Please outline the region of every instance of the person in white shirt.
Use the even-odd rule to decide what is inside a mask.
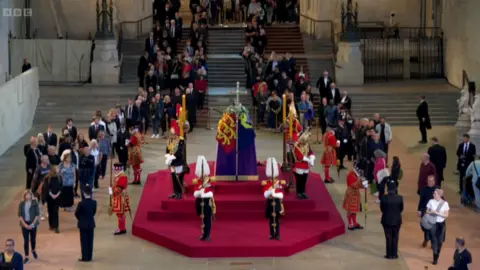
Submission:
[[[433,252],[433,263],[435,266],[438,262],[439,255],[445,238],[446,232],[445,221],[448,217],[450,208],[448,202],[442,199],[443,195],[443,189],[435,189],[433,197],[427,204],[426,209],[427,207],[426,213],[432,215],[436,216],[436,222],[434,226],[430,230],[431,245]]]

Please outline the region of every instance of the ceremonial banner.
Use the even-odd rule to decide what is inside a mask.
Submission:
[[[222,118],[219,122],[217,132],[217,141],[218,145],[217,149],[216,170],[215,174],[218,180],[237,180],[236,175],[238,171],[238,180],[242,181],[249,180],[258,180],[258,176],[255,141],[255,132],[251,123],[248,113],[244,107],[235,108],[232,106],[227,109]],[[237,114],[238,116],[238,131],[237,128]],[[238,148],[238,157],[237,155]]]

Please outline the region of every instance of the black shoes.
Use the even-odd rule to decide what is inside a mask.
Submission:
[[[37,255],[36,251],[32,251],[32,255],[34,259],[38,259],[38,255]]]
[[[352,230],[350,231],[356,230],[360,230],[364,229],[364,227],[358,224],[354,226],[348,226],[348,230]]]
[[[23,262],[24,264],[28,264],[30,261],[28,257],[26,257]]]
[[[308,196],[304,193],[298,193],[297,196],[297,198],[301,200],[308,199]]]
[[[269,238],[269,240],[276,240],[280,241],[281,239],[279,235],[274,237],[275,236],[270,235]]]
[[[425,248],[427,246],[428,242],[428,240],[424,240],[422,244],[422,247]]]
[[[210,236],[201,236],[199,240],[202,241],[210,242],[211,240]]]
[[[432,263],[433,265],[437,265],[438,264],[439,254],[434,254],[433,262]]]
[[[123,231],[117,231],[113,234],[116,236],[119,235],[123,235],[127,233],[127,231],[125,230],[121,230]]]
[[[385,255],[384,258],[390,260],[398,259],[398,256],[389,256]]]
[[[167,198],[172,199],[177,199],[178,200],[182,198],[182,194],[174,194],[176,193],[172,194]]]

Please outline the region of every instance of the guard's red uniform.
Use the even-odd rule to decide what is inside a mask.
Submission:
[[[203,189],[204,191],[204,193],[213,192],[214,192],[215,182],[211,179],[209,180],[207,185],[204,188],[204,180],[202,179],[195,179],[194,178],[193,183],[195,186],[194,191],[199,191]]]
[[[285,132],[286,136],[285,135],[286,142],[291,142],[295,143],[299,140],[298,139],[303,131],[303,128],[299,120],[295,118],[294,119],[292,127],[292,138],[290,138],[290,128],[288,123],[284,128],[283,126],[283,131]]]
[[[129,197],[126,191],[128,184],[128,179],[127,175],[122,172],[115,177],[115,183],[113,187],[112,186],[113,191],[112,200],[112,213],[116,213],[118,222],[118,227],[115,233],[117,235],[126,233],[126,213],[130,211],[130,206]]]
[[[360,228],[361,226],[357,223],[357,219],[356,217],[357,213],[361,211],[361,197],[360,190],[363,186],[361,179],[355,171],[350,171],[347,176],[347,189],[345,193],[343,204],[343,208],[347,211],[347,217],[349,228]]]
[[[324,145],[324,152],[321,160],[321,164],[324,166],[325,182],[333,182],[333,181],[330,175],[330,167],[332,166],[336,166],[337,164],[336,148],[340,145],[336,138],[334,131],[330,130],[324,135],[323,141]]]
[[[141,134],[137,132],[131,136],[129,144],[129,157],[128,161],[131,166],[132,166],[133,170],[134,178],[133,183],[136,184],[140,184],[141,178],[141,174],[142,170],[141,165],[144,162],[141,150],[141,141],[142,143]]]
[[[310,164],[306,161],[304,159],[305,157],[308,158],[315,155],[313,151],[311,149],[308,143],[302,144],[296,143],[294,150],[295,160],[295,169],[306,170],[307,170],[307,174],[310,166]]]

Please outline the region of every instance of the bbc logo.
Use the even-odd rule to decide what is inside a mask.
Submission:
[[[27,17],[31,17],[32,15],[32,9],[28,8],[23,9],[21,8],[3,8],[3,16],[6,17],[23,17],[21,16]]]

